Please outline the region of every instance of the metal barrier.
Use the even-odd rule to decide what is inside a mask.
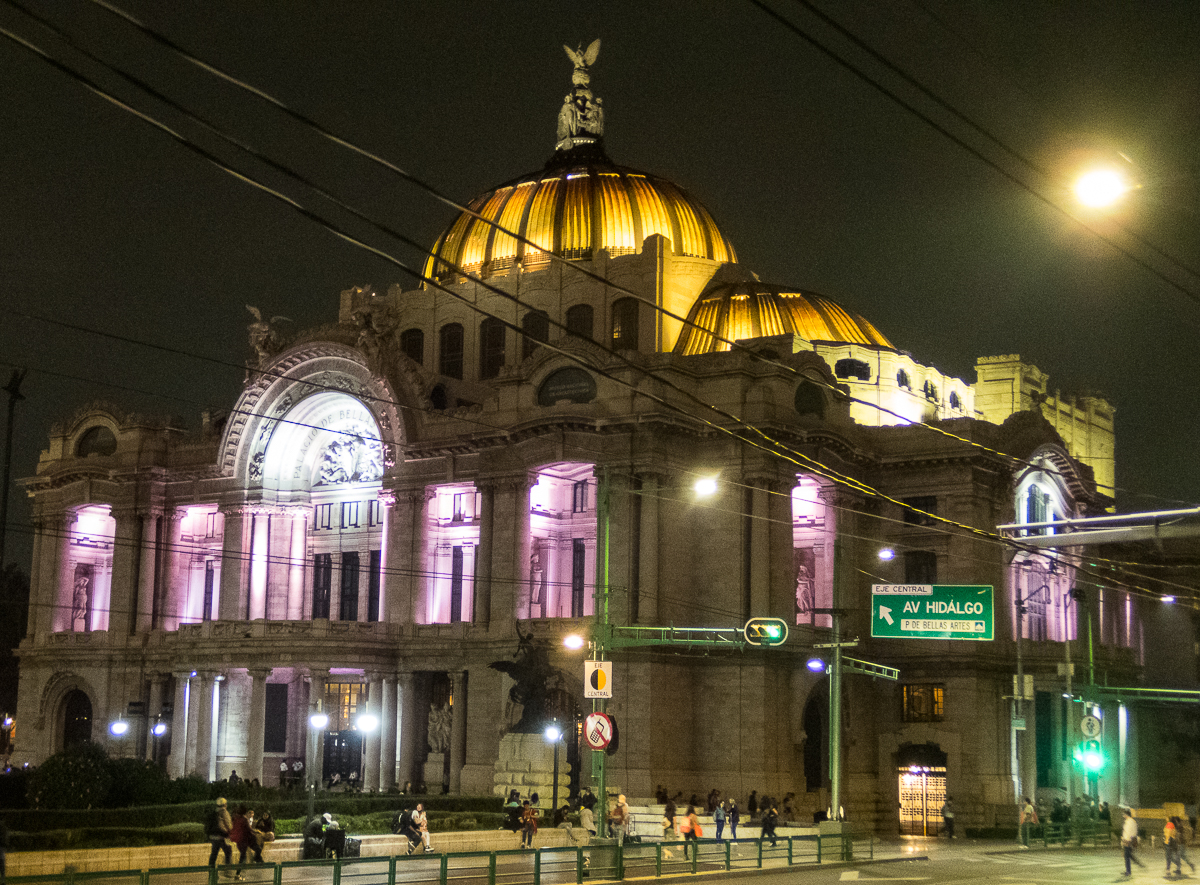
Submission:
[[[246,864],[242,869],[248,885],[458,885],[582,885],[586,877],[594,881],[618,881],[627,877],[650,877],[743,869],[781,868],[796,865],[873,858],[874,836],[844,834],[779,837],[772,846],[767,839],[735,841],[706,839],[675,842],[635,842],[619,845],[613,840],[596,839],[586,847],[552,847],[537,849],[304,860],[264,864]],[[224,885],[239,869],[236,863],[217,867],[199,866],[103,872],[66,871],[61,874],[7,877],[7,885]]]

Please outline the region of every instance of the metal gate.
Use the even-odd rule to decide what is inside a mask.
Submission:
[[[899,768],[900,827],[899,831],[901,835],[935,836],[941,833],[943,823],[940,811],[946,800],[946,768],[942,766],[927,766],[914,765]]]

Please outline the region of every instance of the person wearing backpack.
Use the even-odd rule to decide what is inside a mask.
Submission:
[[[232,864],[232,847],[228,839],[229,834],[233,825],[232,819],[227,807],[227,800],[223,797],[217,799],[214,808],[210,810],[206,823],[206,833],[211,843],[211,850],[208,865],[215,868],[217,858],[219,853],[224,852],[224,862],[226,866]]]

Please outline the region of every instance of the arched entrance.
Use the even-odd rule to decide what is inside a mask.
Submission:
[[[946,799],[946,771],[947,755],[935,743],[901,745],[897,754],[899,786],[899,831],[901,835],[937,836],[942,830],[941,809]]]
[[[74,689],[65,696],[63,703],[63,750],[86,744],[91,742],[92,720],[93,714],[91,701],[86,693],[79,689]]]

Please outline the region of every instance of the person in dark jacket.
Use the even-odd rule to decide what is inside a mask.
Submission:
[[[776,846],[777,839],[776,834],[776,827],[778,819],[778,812],[774,805],[765,805],[762,817],[760,841],[769,837],[772,847]]]
[[[232,824],[229,834],[229,839],[238,849],[238,867],[235,880],[244,880],[244,867],[251,843],[251,826],[247,814],[248,810],[245,805],[239,805],[232,817]]]
[[[731,841],[737,842],[737,829],[740,819],[740,812],[735,799],[731,799],[727,815],[727,821],[730,827]]]
[[[747,810],[749,816],[752,821],[759,809],[757,791],[751,791],[748,799]]]
[[[265,810],[260,817],[256,818],[253,823],[254,851],[253,862],[258,863],[264,863],[262,853],[266,843],[273,841],[275,837],[275,822],[269,810]]]
[[[226,866],[232,863],[232,849],[228,839],[233,823],[227,807],[227,800],[219,797],[216,801],[216,807],[210,814],[207,834],[211,843],[211,850],[208,865],[214,868],[219,853],[223,852]]]

